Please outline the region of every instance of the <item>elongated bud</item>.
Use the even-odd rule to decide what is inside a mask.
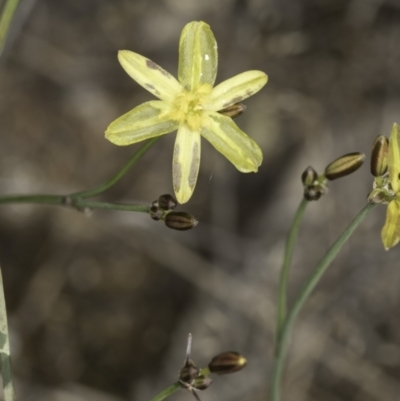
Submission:
[[[236,103],[224,109],[217,111],[221,114],[231,118],[236,118],[243,114],[246,109],[246,105],[245,105],[241,103]]]
[[[217,374],[227,374],[236,372],[242,369],[246,366],[247,362],[246,358],[238,353],[230,351],[231,352],[225,352],[218,355],[214,357],[211,361],[208,366],[210,372]]]
[[[208,377],[201,375],[197,377],[196,377],[193,382],[192,387],[198,390],[204,390],[208,388],[211,384],[212,383],[212,379]]]
[[[381,135],[375,139],[372,150],[371,159],[371,164],[370,166],[371,170],[371,174],[376,177],[381,177],[386,173],[388,166],[388,153],[389,141],[385,136]]]
[[[150,216],[153,220],[160,220],[162,217],[164,213],[164,211],[160,209],[159,208],[159,207],[154,204],[156,202],[153,202],[153,204],[150,208],[149,212]]]
[[[325,170],[325,175],[328,180],[334,180],[343,177],[352,173],[362,166],[365,158],[365,155],[361,153],[355,152],[357,153],[350,153],[339,158],[334,161],[327,166]]]
[[[173,196],[168,194],[163,194],[165,195],[161,195],[158,200],[158,206],[162,209],[167,211],[175,209],[177,205],[177,201],[176,200]]]
[[[306,168],[306,169],[302,174],[301,179],[304,186],[311,186],[317,178],[318,176],[317,172],[315,171],[313,167],[310,166]]]
[[[188,230],[194,227],[198,224],[198,221],[190,214],[183,212],[169,212],[165,217],[165,222],[166,226],[172,229],[179,230]]]

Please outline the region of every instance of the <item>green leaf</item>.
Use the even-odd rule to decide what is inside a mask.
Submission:
[[[173,185],[176,197],[179,203],[186,203],[192,195],[196,184],[200,163],[201,137],[199,132],[190,130],[185,124],[179,127],[175,143],[173,159]]]
[[[216,78],[218,58],[217,49],[217,44],[209,25],[201,21],[195,22],[190,23],[185,26],[181,34],[179,48],[179,58],[178,79],[185,89],[189,91],[194,91],[200,86],[204,84],[211,90]]]
[[[240,102],[256,93],[267,83],[268,77],[263,71],[248,71],[235,76],[223,82],[215,87],[211,92],[209,104],[204,106],[206,110],[214,111],[218,111],[228,107],[236,103]]]
[[[105,133],[105,137],[114,144],[121,146],[125,146],[158,136],[172,132],[178,128],[178,122],[170,119],[169,114],[170,108],[168,104],[163,101],[151,101],[142,104],[112,122],[107,129]]]
[[[241,130],[237,126],[232,119],[215,112],[210,112],[201,131],[201,135],[204,137],[240,171],[245,173],[252,172],[257,172],[258,168],[261,164],[263,156],[261,150],[257,144]]]
[[[170,74],[152,61],[136,53],[127,50],[123,50],[118,52],[118,58],[121,65],[131,78],[135,80],[140,85],[161,100],[172,102],[177,94],[182,91],[182,87],[176,79]]]

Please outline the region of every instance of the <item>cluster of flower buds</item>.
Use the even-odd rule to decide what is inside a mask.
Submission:
[[[198,222],[191,214],[184,212],[177,212],[173,211],[177,205],[177,201],[172,195],[166,194],[160,196],[157,200],[153,202],[149,210],[150,217],[154,220],[160,220],[164,221],[165,225],[169,228],[182,231],[184,230],[188,230],[196,226]]]
[[[356,152],[347,154],[335,160],[326,166],[325,170],[323,175],[318,175],[314,168],[310,166],[303,172],[301,177],[304,188],[304,198],[309,201],[313,201],[318,200],[321,196],[327,192],[327,180],[331,181],[348,175],[359,169],[362,165],[366,155]]]
[[[207,368],[199,369],[190,358],[192,336],[189,334],[188,339],[185,363],[180,371],[179,378],[179,384],[184,388],[189,390],[193,394],[197,401],[201,401],[199,397],[196,393],[197,390],[205,390],[212,384],[212,379],[208,376],[212,373],[220,375],[237,372],[245,367],[247,362],[245,357],[235,352],[230,351],[222,353],[212,358]]]
[[[381,135],[375,139],[372,150],[370,169],[371,173],[374,177],[373,189],[368,197],[368,201],[373,204],[388,203],[393,198],[394,194],[391,188],[388,170],[388,160],[389,140],[385,136]]]

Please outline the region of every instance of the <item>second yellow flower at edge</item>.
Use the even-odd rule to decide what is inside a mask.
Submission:
[[[247,98],[259,91],[267,82],[267,75],[261,71],[247,71],[225,81],[214,87],[217,71],[217,43],[209,26],[203,22],[191,22],[185,26],[181,34],[179,52],[178,80],[152,61],[136,53],[124,50],[119,52],[118,58],[123,68],[134,80],[160,100],[143,103],[111,123],[106,131],[106,138],[116,145],[125,146],[178,130],[173,154],[173,186],[179,204],[190,200],[196,184],[200,163],[201,135],[205,138],[241,172],[256,172],[262,161],[262,152],[258,145],[242,131],[238,127],[231,118],[217,112]]]

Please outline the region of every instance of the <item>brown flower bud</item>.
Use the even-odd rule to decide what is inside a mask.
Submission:
[[[169,212],[165,217],[165,222],[166,226],[172,229],[179,230],[188,230],[194,227],[198,224],[198,221],[190,214],[183,212]]]
[[[177,201],[176,200],[173,196],[168,194],[163,194],[165,195],[161,195],[158,200],[158,206],[162,209],[167,211],[175,209],[177,205]]]
[[[247,363],[247,361],[245,357],[235,352],[229,351],[231,352],[225,352],[218,355],[214,357],[211,361],[208,366],[210,372],[217,374],[225,374],[237,372],[245,367]]]
[[[385,136],[381,135],[375,139],[372,150],[371,159],[371,164],[370,166],[371,170],[371,174],[376,177],[381,177],[386,173],[388,166],[388,151],[389,141]]]
[[[192,360],[188,360],[185,364],[180,371],[179,378],[180,381],[184,383],[190,383],[195,379],[199,372],[199,368],[197,368]]]
[[[236,118],[243,114],[246,109],[246,105],[245,105],[241,103],[236,103],[224,109],[217,111],[221,114],[231,118]]]
[[[149,211],[150,217],[154,220],[160,220],[162,217],[164,213],[164,211],[160,209],[159,208],[158,206],[154,205],[154,201],[153,204],[150,208]]]
[[[320,198],[324,192],[323,191],[319,186],[308,186],[304,188],[304,198],[308,201],[315,201],[319,199],[321,199]]]
[[[211,384],[212,383],[212,379],[206,376],[201,375],[197,377],[196,377],[193,382],[192,387],[198,390],[204,390],[208,388]]]
[[[357,153],[350,153],[339,158],[334,161],[327,166],[325,170],[325,175],[328,180],[334,180],[343,177],[352,173],[358,169],[363,163],[365,158],[364,154],[356,152]]]
[[[304,186],[311,186],[317,178],[318,176],[317,172],[315,171],[313,167],[310,166],[306,168],[302,174],[301,179]]]

